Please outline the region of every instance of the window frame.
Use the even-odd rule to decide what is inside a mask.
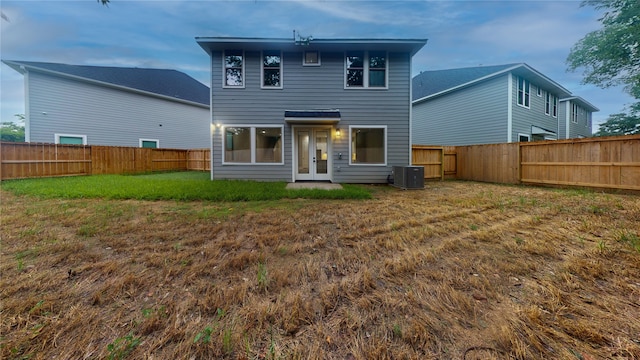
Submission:
[[[530,94],[530,89],[531,85],[529,80],[519,76],[516,76],[517,91],[516,98],[517,105],[525,108],[530,109],[530,104],[531,99]],[[523,89],[520,88],[521,81],[522,79]],[[522,104],[520,95],[522,92]]]
[[[571,116],[571,122],[575,124],[578,124],[578,111],[579,107],[576,103],[572,103]]]
[[[261,89],[283,89],[283,54],[281,50],[262,50],[260,58],[260,83]],[[270,69],[276,69],[274,68],[267,68],[264,64],[265,52],[278,52],[280,61],[278,69],[279,71],[279,86],[264,85],[265,75],[265,70]]]
[[[240,89],[240,88],[244,89],[246,87],[245,76],[245,70],[246,58],[244,50],[234,49],[225,49],[222,53],[222,80],[223,88],[236,89]],[[242,57],[242,63],[240,68],[241,70],[241,79],[242,85],[231,85],[227,84],[227,74],[226,57],[227,52],[234,52],[239,51]]]
[[[547,91],[545,91],[544,100],[544,111],[545,115],[550,116],[551,114],[551,97],[552,95]]]
[[[81,138],[82,140],[82,145],[87,145],[87,136],[85,135],[75,134],[71,134],[55,133],[54,136],[54,142],[55,144],[68,145],[80,145],[78,144],[61,144],[60,142],[60,138],[62,137],[77,138]]]
[[[531,135],[522,133],[518,133],[518,142],[531,142]],[[521,140],[521,138],[523,138],[525,137],[528,139],[525,141]]]
[[[349,125],[349,163],[350,166],[387,166],[388,158],[388,129],[387,125]],[[384,137],[383,141],[384,145],[384,163],[371,163],[353,162],[353,156],[354,152],[352,135],[354,129],[384,129],[383,133]]]
[[[257,165],[261,166],[284,165],[284,125],[274,124],[229,124],[221,126],[221,135],[222,139],[221,144],[221,161],[222,165],[231,165],[238,166]],[[280,162],[257,162],[256,159],[257,158],[256,153],[257,149],[256,142],[256,128],[278,128],[281,132],[280,150],[281,156]],[[250,132],[250,162],[225,161],[226,139],[226,128],[249,128]]]
[[[344,71],[343,77],[344,85],[344,89],[350,89],[348,90],[356,89],[379,90],[387,90],[389,87],[389,51],[382,51],[354,50],[352,51],[345,51],[343,55],[344,67],[343,65]],[[348,86],[348,75],[349,69],[360,69],[358,68],[349,68],[348,65],[347,58],[349,54],[362,53],[363,55],[363,64],[362,68],[363,74],[363,86]],[[384,70],[371,70],[370,65],[371,53],[384,53],[385,65]],[[384,71],[384,86],[370,86],[370,71]]]
[[[558,98],[556,95],[552,95],[552,116],[553,118],[557,118],[558,116]]]
[[[302,65],[305,66],[311,66],[309,67],[317,66],[321,66],[321,54],[319,50],[304,50],[302,54]],[[310,63],[306,62],[306,55],[307,53],[311,53],[314,52],[317,54],[317,63]]]
[[[542,90],[540,86],[536,86],[537,90],[536,94],[538,97],[542,97]],[[548,91],[544,91],[547,93],[548,93]]]
[[[156,148],[160,148],[160,144],[159,139],[152,139],[144,138],[140,138],[139,141],[139,147],[142,148],[143,148],[143,142],[155,142],[156,144]]]

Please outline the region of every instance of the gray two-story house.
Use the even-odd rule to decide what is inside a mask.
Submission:
[[[413,121],[412,144],[461,145],[501,143],[524,141],[551,140],[591,136],[591,113],[599,110],[582,98],[573,96],[566,88],[524,63],[451,69],[422,72],[413,78]]]
[[[92,66],[42,62],[18,61],[3,60],[3,62],[24,76],[25,90],[25,137],[27,142],[161,148],[176,148],[183,149],[206,148],[210,147],[209,130],[209,88],[186,74],[175,70],[126,67]]]
[[[212,179],[247,179],[269,181],[323,181],[357,183],[385,183],[393,166],[410,165],[411,101],[411,67],[413,55],[426,44],[426,40],[396,39],[309,39],[198,37],[197,42],[211,57],[211,126],[212,148],[211,167]]]

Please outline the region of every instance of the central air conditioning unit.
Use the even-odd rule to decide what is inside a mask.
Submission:
[[[420,166],[393,166],[393,181],[392,185],[404,189],[424,189],[424,167]]]

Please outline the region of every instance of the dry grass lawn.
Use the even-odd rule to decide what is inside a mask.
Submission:
[[[428,183],[425,190],[406,191],[381,186],[373,187],[374,200],[288,200],[251,203],[165,202],[87,200],[39,200],[1,192],[0,311],[0,359],[531,359],[640,359],[640,200],[637,196],[451,181]]]

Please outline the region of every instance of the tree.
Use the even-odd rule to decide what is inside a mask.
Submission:
[[[25,142],[25,129],[24,125],[20,125],[16,123],[12,122],[2,122],[0,125],[0,141],[19,142]],[[24,115],[20,114],[16,114],[15,116],[18,117],[19,121],[24,121]]]
[[[640,134],[640,103],[637,103],[631,106],[629,113],[618,113],[610,115],[605,123],[600,124],[598,132],[593,135],[598,136],[604,136],[625,135]]]
[[[583,83],[589,83],[597,85],[603,88],[620,85],[624,85],[626,91],[634,97],[640,100],[640,2],[636,0],[584,0],[580,6],[592,6],[599,10],[605,10],[604,16],[598,20],[604,25],[601,29],[589,33],[575,44],[568,55],[567,61],[569,70],[574,71],[579,68],[584,68],[584,76]]]

